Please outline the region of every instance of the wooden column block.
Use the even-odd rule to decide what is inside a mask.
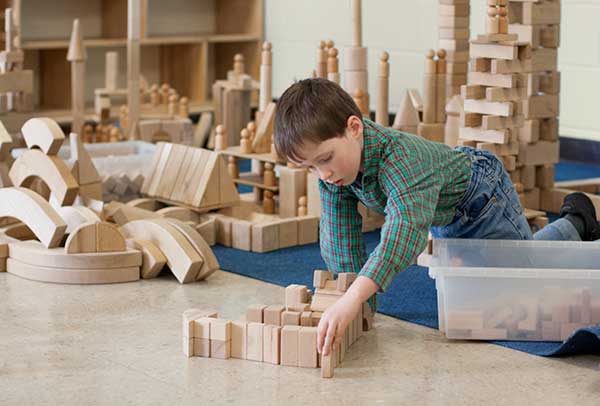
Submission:
[[[233,321],[231,325],[231,358],[246,359],[247,357],[247,341],[248,321]]]
[[[281,339],[281,327],[277,325],[265,325],[263,331],[263,362],[264,362],[276,365],[280,365]]]
[[[264,324],[260,323],[249,322],[247,328],[247,359],[255,361],[263,362],[264,333]]]
[[[285,307],[281,305],[270,305],[264,309],[263,314],[264,324],[269,325],[282,326],[282,314],[285,309]]]
[[[281,334],[281,365],[292,366],[298,366],[299,360],[298,354],[299,344],[299,337],[300,327],[287,325],[282,327]]]
[[[312,325],[312,312],[308,311],[305,311],[301,313],[300,318],[300,325],[304,327],[311,327]]]
[[[300,168],[289,168],[279,164],[276,169],[279,171],[279,213],[281,218],[296,217],[297,215],[299,198],[306,195],[307,187],[307,170]]]
[[[317,368],[317,327],[301,327],[298,340],[299,351],[299,359],[298,363],[299,367],[312,368]]]

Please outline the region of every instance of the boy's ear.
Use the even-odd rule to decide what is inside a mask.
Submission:
[[[348,118],[347,123],[347,128],[351,133],[354,138],[357,138],[363,135],[363,126],[362,119],[360,118],[355,115],[352,115]]]

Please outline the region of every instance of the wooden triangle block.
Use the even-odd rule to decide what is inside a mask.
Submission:
[[[269,153],[271,150],[274,120],[276,108],[276,104],[272,101],[266,107],[258,126],[255,138],[252,145],[252,148],[255,153]]]
[[[412,102],[412,100],[408,92],[406,92],[401,102],[400,107],[395,117],[393,125],[393,129],[401,129],[409,127],[414,127],[418,126],[419,122],[419,116],[417,111]]]
[[[85,148],[77,133],[70,133],[70,141],[71,159],[74,163],[71,172],[79,184],[82,185],[96,183],[101,181],[99,174],[95,167],[89,154]]]

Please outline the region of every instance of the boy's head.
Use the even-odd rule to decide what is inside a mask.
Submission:
[[[317,173],[322,180],[341,186],[353,183],[360,169],[362,156],[363,132],[362,114],[351,96],[337,84],[325,79],[305,79],[294,84],[287,89],[278,100],[274,127],[274,144],[278,154],[297,164],[308,167]]]

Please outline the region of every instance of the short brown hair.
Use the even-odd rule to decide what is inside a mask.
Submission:
[[[279,155],[297,161],[303,160],[298,154],[298,150],[305,142],[319,143],[344,134],[348,118],[353,115],[361,118],[362,114],[353,99],[347,92],[334,82],[320,78],[300,80],[291,86],[282,94],[277,103],[273,135],[275,148]]]

